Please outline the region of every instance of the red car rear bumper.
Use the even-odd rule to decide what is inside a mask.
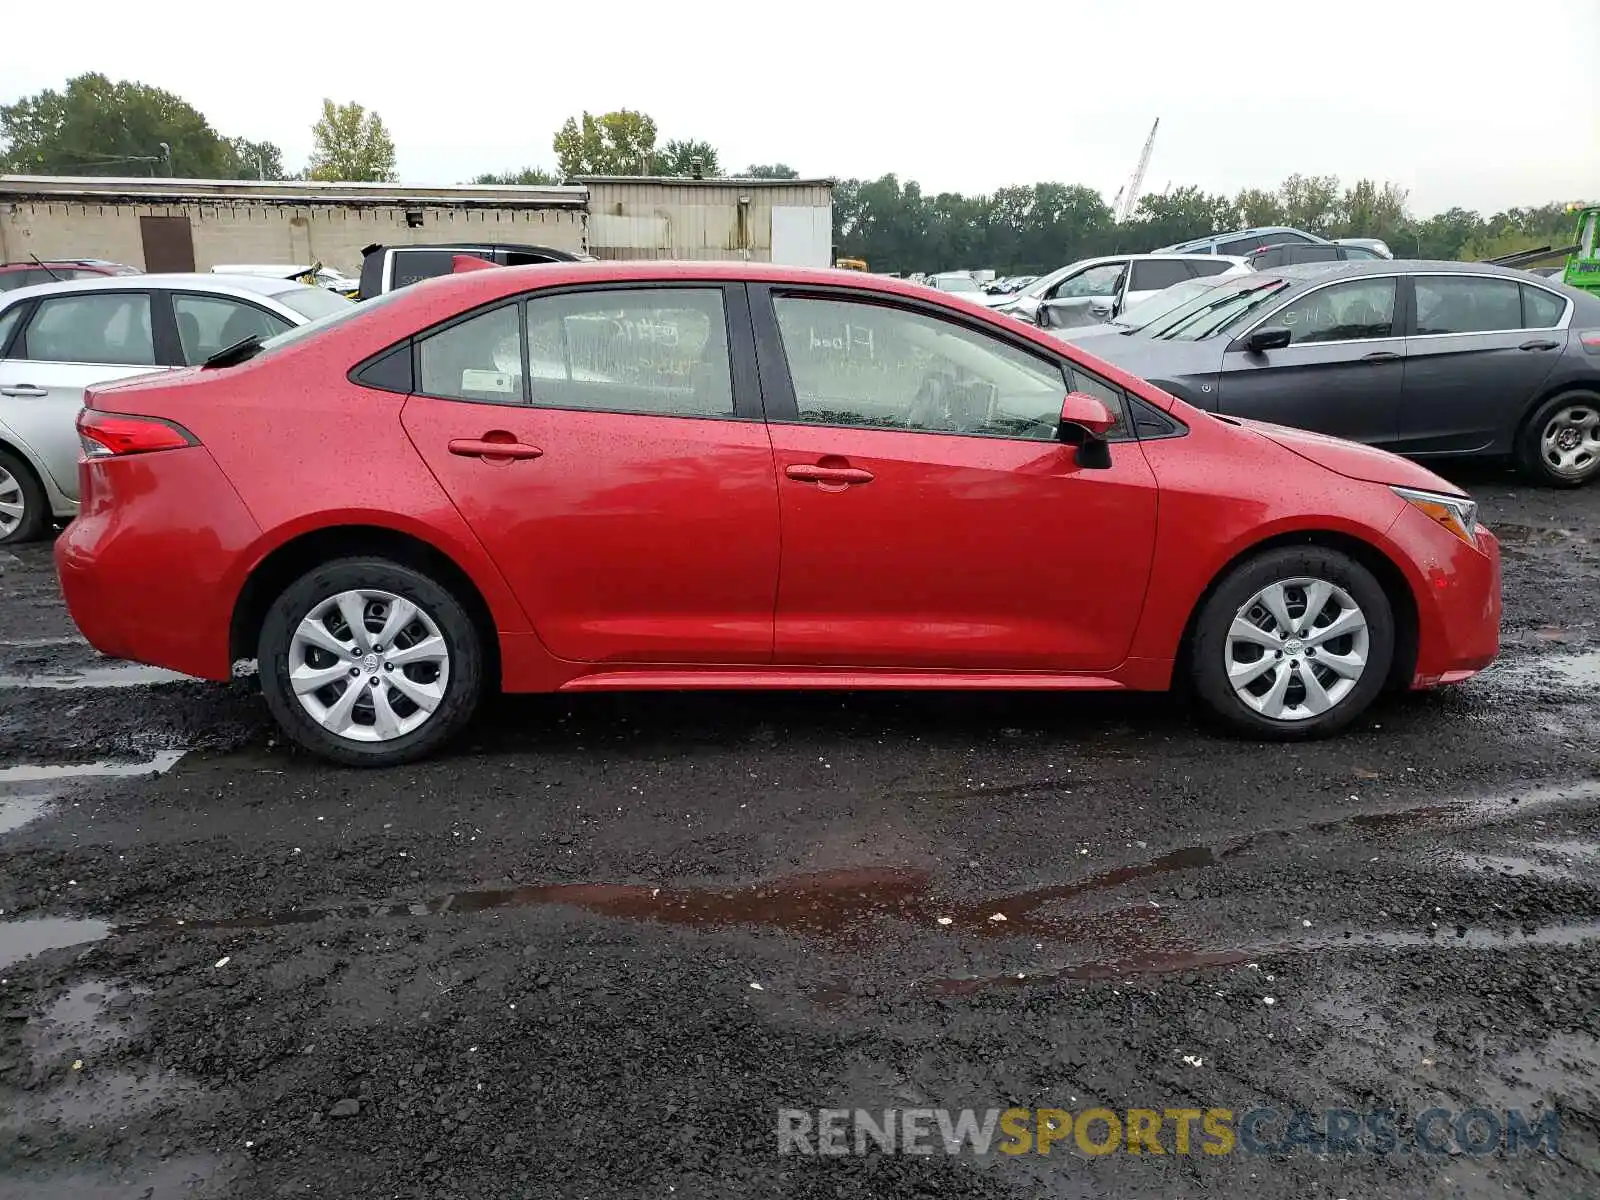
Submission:
[[[71,616],[90,643],[102,653],[221,681],[231,677],[230,630],[236,590],[226,572],[259,534],[258,527],[207,451],[199,446],[153,454],[87,461],[80,465],[81,512],[55,543],[55,564]]]

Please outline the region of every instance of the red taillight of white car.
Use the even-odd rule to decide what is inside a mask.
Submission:
[[[85,408],[80,413],[76,423],[85,459],[93,460],[142,454],[197,445],[199,440],[180,426],[158,418],[127,415]]]

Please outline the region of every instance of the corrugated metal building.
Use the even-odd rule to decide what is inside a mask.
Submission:
[[[363,245],[463,241],[532,243],[609,258],[727,259],[823,266],[831,264],[832,181],[602,177],[574,180],[563,186],[485,186],[415,187],[390,184],[69,177],[0,176],[0,261],[95,257],[156,271],[208,270],[221,263],[323,264],[353,275],[359,273]]]
[[[589,190],[589,252],[603,259],[731,259],[805,266],[832,266],[832,181],[725,178],[692,179],[615,176],[579,176],[569,182],[584,184]]]
[[[351,274],[359,273],[364,245],[466,240],[535,243],[573,251],[584,250],[587,191],[581,187],[411,187],[389,184],[0,176],[0,261],[97,257],[157,271],[207,270],[220,263],[251,262],[301,265],[318,261]]]

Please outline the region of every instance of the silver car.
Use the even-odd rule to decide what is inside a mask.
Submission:
[[[139,274],[41,284],[0,294],[0,545],[43,536],[54,520],[68,520],[78,512],[77,462],[80,450],[76,421],[85,388],[151,372],[201,364],[217,352],[252,335],[266,337],[349,307],[353,302],[325,289],[281,279],[211,274]]]
[[[1249,270],[1243,259],[1221,255],[1131,254],[1082,259],[1041,277],[1015,294],[984,297],[990,306],[1028,322],[1059,328],[1105,322],[1129,307],[1173,285],[1193,278]],[[1052,310],[1041,317],[1041,308]]]

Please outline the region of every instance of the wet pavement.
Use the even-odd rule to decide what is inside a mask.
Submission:
[[[1506,614],[1503,661],[1460,688],[1385,701],[1344,738],[1305,746],[1267,746],[1215,738],[1167,698],[1116,696],[607,696],[502,698],[451,757],[387,772],[334,771],[282,745],[249,678],[220,686],[102,659],[76,636],[50,577],[48,546],[0,552],[0,1200],[18,1197],[1020,1196],[1588,1196],[1600,1190],[1600,488],[1557,494],[1483,468],[1464,478],[1505,543]],[[1560,1115],[1557,1152],[1343,1154],[1307,1149],[1176,1153],[1096,1153],[1067,1140],[1051,1153],[778,1155],[780,1109],[1067,1109],[1487,1110]]]

